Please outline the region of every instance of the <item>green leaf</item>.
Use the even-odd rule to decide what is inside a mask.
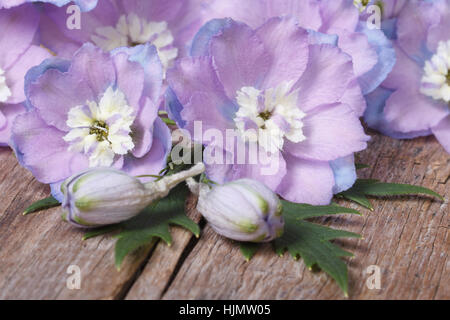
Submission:
[[[117,235],[118,239],[115,250],[116,255],[115,260],[116,267],[119,268],[124,258],[127,254],[148,243],[154,241],[154,238],[160,238],[171,246],[172,240],[169,229],[169,225],[177,225],[185,228],[190,231],[198,238],[201,230],[196,223],[186,216],[184,208],[185,200],[189,192],[187,185],[183,184],[172,190],[167,197],[158,201],[145,209],[136,217],[122,223],[122,231]]]
[[[47,209],[61,205],[61,203],[53,197],[51,195],[50,197],[34,202],[34,203],[24,210],[23,215],[25,215],[39,211],[46,209]]]
[[[392,196],[403,195],[424,194],[433,196],[438,198],[441,200],[445,200],[442,196],[435,192],[429,189],[424,187],[405,184],[389,183],[382,183],[377,180],[371,179],[358,179],[355,183],[353,187],[348,190],[341,193],[339,195],[356,202],[360,201],[362,205],[367,206],[368,199],[364,200],[365,196]]]
[[[118,239],[115,245],[115,264],[116,268],[120,271],[121,266],[124,259],[129,253],[133,252],[139,248],[145,245],[152,245],[158,241],[158,238],[138,231],[138,232],[128,234],[127,236]]]
[[[86,240],[109,233],[119,230],[121,227],[121,225],[119,224],[113,224],[115,225],[110,225],[93,229],[86,232],[85,233],[82,238],[82,240]]]
[[[371,179],[358,179],[355,183],[352,188],[337,195],[346,199],[357,203],[373,211],[373,206],[366,196],[373,196],[377,197],[405,195],[422,194],[430,195],[438,198],[441,200],[445,200],[442,196],[427,188],[405,184],[389,183],[382,183],[377,180]]]
[[[366,168],[370,168],[370,166],[366,164],[360,163],[355,163],[355,166],[356,170],[364,169]]]
[[[306,221],[304,219],[315,217],[345,213],[356,214],[360,214],[355,210],[337,206],[338,205],[322,206],[315,206],[291,203],[283,200],[283,214],[285,221],[285,225],[284,234],[274,242],[276,253],[281,255],[287,250],[295,259],[302,258],[309,269],[316,265],[331,276],[337,283],[343,291],[345,295],[348,295],[348,273],[346,264],[340,257],[348,257],[353,255],[330,242],[330,240],[341,238],[360,238],[360,235],[346,231],[333,229]]]
[[[424,187],[405,184],[389,183],[376,183],[372,184],[368,184],[361,190],[365,195],[376,196],[389,196],[404,195],[421,194],[425,194],[436,197],[443,201],[445,199],[441,195],[429,189]]]
[[[259,243],[244,242],[240,242],[239,244],[240,246],[240,250],[243,255],[247,261],[250,261],[257,251],[259,249],[260,245]]]
[[[372,211],[374,210],[372,205],[365,195],[357,191],[352,190],[348,190],[348,191],[343,192],[339,195],[341,196],[348,200],[352,201],[359,204],[364,207]]]
[[[337,205],[321,206],[315,206],[307,204],[299,204],[281,200],[283,207],[283,214],[289,213],[288,214],[302,220],[310,218],[319,217],[327,215],[331,215],[347,213],[361,215],[358,211],[350,208],[342,207]]]

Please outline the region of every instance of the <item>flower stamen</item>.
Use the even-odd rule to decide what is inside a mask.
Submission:
[[[239,132],[244,141],[256,142],[267,151],[271,152],[281,150],[285,139],[295,143],[305,140],[306,138],[303,134],[303,122],[300,120],[306,115],[297,106],[298,90],[291,90],[292,86],[292,82],[285,82],[275,88],[270,88],[262,91],[252,87],[244,87],[237,91],[237,102],[240,107],[236,114],[234,121]]]
[[[88,156],[90,167],[103,166],[111,166],[115,159],[116,155],[124,155],[134,148],[131,133],[131,127],[135,119],[134,110],[127,102],[124,95],[120,90],[109,87],[103,95],[98,104],[92,101],[87,101],[85,105],[75,107],[70,110],[68,116],[67,124],[70,130],[64,137],[64,140],[69,143],[69,151],[76,152],[81,152]]]

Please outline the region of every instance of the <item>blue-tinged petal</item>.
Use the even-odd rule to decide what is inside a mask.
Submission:
[[[369,125],[369,127],[379,131],[384,134],[397,139],[411,139],[417,137],[431,135],[431,130],[418,131],[414,131],[406,133],[398,132],[391,129],[392,126],[388,122],[385,117],[384,110],[386,102],[394,91],[392,90],[381,87],[379,87],[371,93],[366,96],[367,108],[364,114],[364,118],[365,122]]]
[[[395,40],[397,36],[396,35],[396,28],[397,18],[393,18],[391,19],[387,19],[382,21],[381,25],[381,29],[389,40]]]
[[[338,36],[333,34],[328,34],[309,29],[310,30],[307,30],[309,37],[309,43],[312,44],[328,44],[332,45],[337,46],[338,42]]]
[[[336,194],[347,190],[351,188],[355,182],[357,178],[356,170],[354,162],[354,158],[353,154],[348,156],[340,158],[330,162],[330,166],[333,172],[335,183],[333,187],[333,193]]]
[[[181,114],[182,109],[183,111],[183,106],[182,106],[173,90],[169,87],[166,91],[165,96],[165,108],[168,113],[169,118],[175,121],[180,128],[184,128],[187,122],[183,120]]]
[[[62,192],[61,191],[61,186],[63,182],[64,181],[59,181],[61,182],[58,182],[50,184],[51,191],[51,195],[57,200],[62,203],[64,198],[64,196]]]
[[[363,94],[366,95],[374,90],[384,81],[395,65],[396,59],[395,51],[391,43],[381,30],[375,29],[370,30],[365,23],[360,23],[358,28],[360,32],[364,33],[367,37],[370,45],[374,48],[378,56],[378,60],[375,66],[369,71],[359,77],[359,80]]]
[[[231,19],[228,18],[224,19],[215,19],[211,20],[202,26],[194,38],[191,45],[190,54],[192,56],[203,56],[208,55],[209,51],[209,46],[211,39],[215,36],[220,34],[224,29],[228,27],[233,23],[236,23]]]
[[[163,78],[163,67],[160,60],[155,46],[147,43],[148,44],[140,45],[133,47],[121,47],[116,49],[111,52],[112,55],[122,52],[126,52],[129,56],[128,60],[132,62],[137,62],[143,67],[145,74],[145,81],[144,92],[146,96],[156,103],[161,93]]]
[[[70,65],[70,61],[57,58],[51,58],[43,61],[41,64],[30,69],[25,76],[25,83],[24,88],[27,99],[25,105],[28,111],[33,108],[33,107],[30,101],[28,100],[29,94],[30,85],[38,79],[42,75],[48,70],[55,69],[61,72],[65,72],[69,69]]]

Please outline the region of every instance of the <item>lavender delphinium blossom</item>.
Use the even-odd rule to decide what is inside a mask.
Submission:
[[[352,82],[351,96],[359,96],[360,101],[354,107],[360,116],[364,112],[365,106],[362,96],[371,92],[383,81],[391,70],[395,62],[395,54],[391,44],[381,30],[369,29],[368,24],[360,20],[360,13],[353,0],[229,0],[225,1],[219,0],[204,1],[203,15],[205,20],[216,18],[225,18],[229,17],[247,24],[254,28],[258,27],[271,17],[288,16],[295,18],[298,25],[306,29],[319,41],[323,43],[325,41],[336,45],[352,57],[355,74],[359,81],[359,86]]]
[[[78,5],[82,11],[88,11],[94,9],[97,4],[98,0],[0,0],[0,9],[3,8],[10,8],[21,5],[27,3],[39,2],[48,3],[55,5],[60,7],[65,5],[71,3]]]
[[[366,122],[372,127],[391,137],[403,139],[433,134],[450,154],[450,1],[446,0],[426,1],[419,1],[411,0],[404,6],[397,19],[395,28],[394,45],[397,55],[397,62],[392,72],[377,90],[367,96],[368,106],[365,115]]]
[[[48,51],[32,43],[37,30],[39,21],[39,14],[31,5],[24,5],[20,7],[7,10],[5,9],[0,10],[0,114],[0,146],[8,146],[12,123],[17,114],[26,111],[21,103],[25,101],[24,86],[24,78],[27,71],[32,67],[39,64],[46,58],[51,56]]]
[[[165,69],[172,65],[176,58],[185,54],[185,47],[201,25],[201,21],[197,6],[200,0],[145,0],[101,0],[93,11],[81,14],[80,29],[68,29],[66,25],[67,15],[65,9],[52,6],[45,6],[41,27],[41,37],[43,44],[62,57],[71,56],[84,42],[90,42],[107,51],[120,47],[130,47],[140,44],[149,43],[155,45],[158,51],[159,57]]]
[[[166,164],[166,158],[171,146],[170,130],[158,116],[158,101],[162,84],[162,68],[154,46],[143,45],[132,48],[121,48],[108,54],[91,44],[85,44],[73,57],[71,61],[54,58],[47,60],[27,73],[25,84],[28,112],[17,117],[13,125],[12,134],[12,143],[20,163],[32,172],[39,182],[51,184],[53,195],[60,200],[59,184],[73,174],[90,167],[115,167],[132,175],[157,174]]]
[[[362,116],[366,107],[364,96],[373,91],[385,79],[395,63],[395,52],[390,41],[381,30],[371,28],[366,21],[362,21],[360,13],[353,0],[229,0],[225,1],[217,0],[204,1],[203,15],[205,20],[216,18],[229,17],[246,23],[255,29],[271,17],[288,16],[294,18],[299,26],[308,29],[311,43],[329,43],[337,46],[352,57],[355,77],[349,84],[348,89],[340,101],[347,104],[356,112],[358,116]],[[336,182],[334,189],[335,194],[351,187],[356,179],[356,172],[352,154],[344,158],[331,162]],[[198,33],[196,43],[200,43],[203,37],[208,38],[207,33],[213,31],[203,27],[203,32]],[[195,55],[196,48],[192,46],[192,51]],[[214,29],[214,25],[210,23],[210,28]]]
[[[352,163],[352,153],[365,149],[368,138],[364,132],[357,113],[352,107],[359,98],[351,95],[351,85],[355,79],[351,57],[333,44],[310,43],[311,35],[289,18],[272,18],[256,29],[230,19],[214,20],[205,25],[196,36],[192,48],[193,57],[181,59],[166,75],[170,88],[166,95],[166,104],[171,116],[180,127],[188,131],[195,141],[205,144],[204,156],[208,177],[215,182],[222,183],[243,178],[251,178],[262,182],[287,200],[315,204],[329,204],[341,176],[333,174],[330,162],[343,158]],[[271,159],[271,163],[239,163],[234,147],[243,141],[247,150],[257,150],[258,154]],[[229,129],[236,134],[231,145],[203,137],[198,141],[194,131],[199,122],[202,126],[204,136],[215,131],[225,135]],[[231,157],[232,163],[221,164],[211,161],[216,153]],[[275,161],[278,165],[270,172],[265,170]]]

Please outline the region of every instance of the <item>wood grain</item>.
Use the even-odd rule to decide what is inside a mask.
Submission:
[[[171,247],[159,242],[141,249],[126,259],[120,273],[113,267],[114,239],[110,236],[103,236],[85,241],[81,240],[82,232],[61,221],[59,209],[54,209],[24,217],[21,213],[29,203],[49,195],[49,188],[34,180],[30,174],[18,165],[11,151],[3,148],[0,153],[0,299],[217,299],[343,299],[342,294],[332,279],[322,272],[312,273],[306,269],[302,261],[295,261],[286,254],[282,259],[276,256],[269,245],[265,245],[249,263],[245,262],[236,244],[217,235],[206,225],[199,240],[181,228],[173,228],[174,243]],[[364,239],[341,240],[337,243],[356,254],[349,262],[350,299],[450,299],[450,266],[448,258],[449,240],[448,200],[444,203],[425,197],[399,197],[393,200],[379,199],[373,201],[375,212],[363,210],[355,204],[349,205],[364,212],[364,217],[344,216],[322,218],[315,222],[363,234]],[[360,155],[361,162],[370,164],[371,168],[360,171],[362,177],[379,179],[384,181],[416,184],[431,188],[450,198],[450,158],[432,136],[405,142],[374,135],[369,148]],[[364,272],[369,265],[378,265],[382,271],[381,290],[369,290],[366,285],[367,276]],[[80,290],[70,290],[66,288],[67,268],[71,265],[77,265],[81,268],[82,282]],[[190,216],[198,222],[201,218],[195,210],[195,199],[191,196],[187,205]]]

